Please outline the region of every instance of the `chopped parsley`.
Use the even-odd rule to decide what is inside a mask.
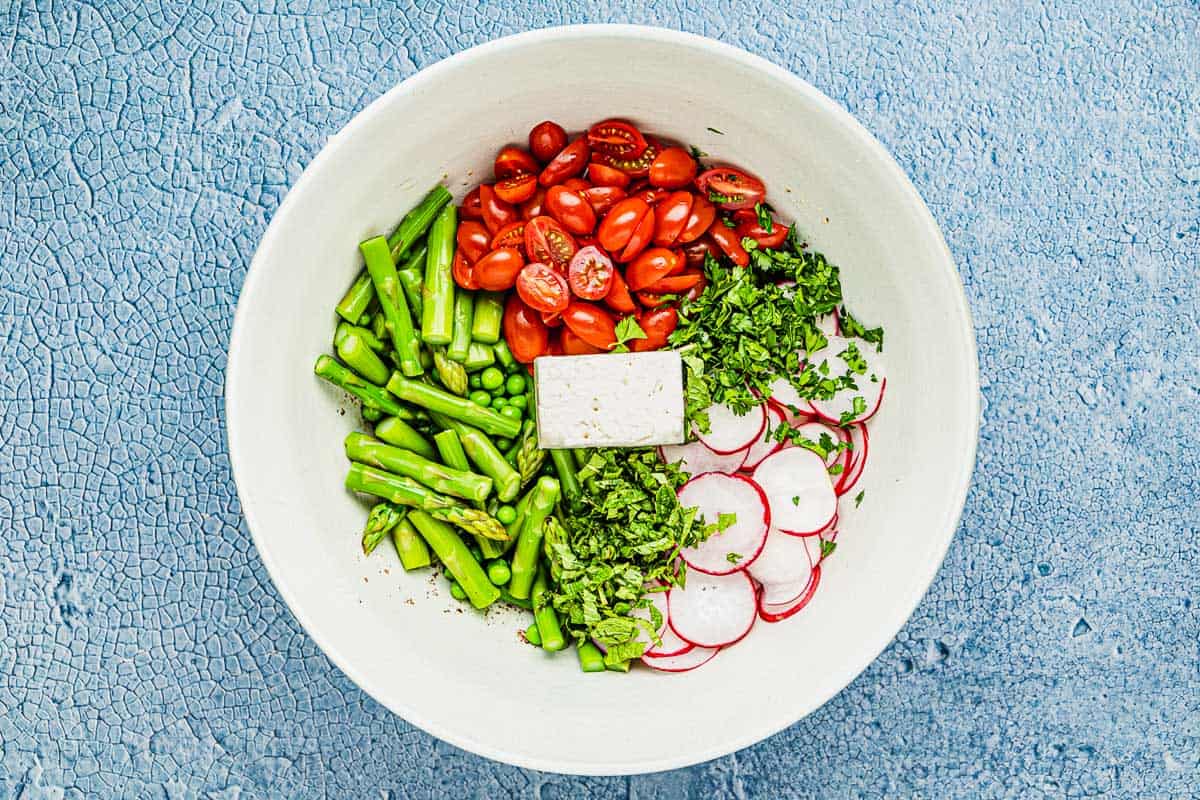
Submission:
[[[738,564],[744,557],[743,555],[735,552],[729,552],[726,557],[727,561],[728,561],[732,564]]]
[[[617,322],[615,329],[617,344],[611,351],[620,353],[629,352],[627,342],[637,339],[646,339],[647,335],[634,316],[630,315],[623,318]]]
[[[801,501],[800,495],[796,495],[792,497],[792,501],[793,505],[798,506],[800,505]]]
[[[708,192],[708,200],[715,204],[733,203],[737,198],[717,192],[717,191],[710,189]],[[728,220],[722,219],[722,222],[728,223]]]
[[[759,225],[765,232],[769,234],[773,232],[774,223],[770,206],[763,201],[755,205],[755,211]]]
[[[836,542],[823,539],[820,542],[820,559],[823,560],[834,553],[837,547]]]
[[[861,505],[865,495],[865,489],[856,494],[854,499],[855,507],[857,508]]]
[[[841,474],[844,470],[844,466],[840,463],[835,463],[828,468],[828,473],[835,476]]]
[[[702,158],[708,157],[709,154],[703,151],[694,145],[690,145],[689,148],[691,154],[694,159],[698,160]]]

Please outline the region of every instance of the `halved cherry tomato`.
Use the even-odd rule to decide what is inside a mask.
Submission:
[[[532,128],[528,136],[529,149],[538,160],[544,163],[551,161],[567,144],[567,136],[565,130],[555,122],[547,120],[540,123]]]
[[[671,194],[669,190],[652,187],[647,187],[638,192],[636,196],[642,197],[649,205],[653,206],[665,199]]]
[[[565,274],[569,263],[577,250],[576,242],[570,234],[552,217],[541,215],[528,221],[525,228],[525,251],[530,260],[547,264]]]
[[[597,354],[605,352],[605,351],[590,344],[567,328],[564,327],[560,335],[563,355],[580,355]]]
[[[490,243],[490,249],[496,249],[502,247],[509,247],[523,250],[524,246],[524,231],[525,223],[522,219],[518,221],[508,224],[498,231]]]
[[[590,150],[586,137],[581,136],[569,144],[550,161],[539,175],[539,182],[544,188],[560,183],[566,179],[581,174],[586,167],[590,154]]]
[[[524,265],[516,279],[516,289],[522,300],[532,308],[541,312],[561,312],[566,306],[570,298],[567,281],[560,273],[544,264],[535,262]]]
[[[645,251],[629,264],[625,271],[625,277],[630,289],[634,291],[641,291],[668,275],[683,261],[682,255],[677,251],[670,250],[665,248],[656,247]]]
[[[684,300],[693,301],[700,297],[707,287],[708,283],[707,279],[702,272],[700,281],[694,286],[686,292],[684,294]]]
[[[678,313],[674,307],[668,306],[644,312],[639,320],[639,325],[647,335],[645,339],[636,339],[631,342],[631,346],[634,351],[639,352],[656,350],[666,346],[669,335],[676,329],[678,321]]]
[[[528,152],[518,147],[509,145],[501,149],[495,158],[494,167],[494,174],[497,181],[524,174],[535,174],[539,171],[540,165]]]
[[[459,215],[461,219],[468,219],[481,220],[482,216],[479,187],[477,186],[467,193],[460,208]]]
[[[620,271],[614,269],[611,288],[608,294],[604,299],[605,304],[617,311],[627,313],[631,313],[637,311],[637,306]]]
[[[691,215],[694,195],[687,191],[677,191],[672,193],[664,200],[655,206],[655,233],[653,239],[654,244],[663,247],[668,247],[672,245],[683,231]]]
[[[626,191],[618,186],[601,185],[582,191],[583,196],[589,203],[597,216],[601,216],[611,209],[616,203],[626,197]]]
[[[650,242],[653,236],[655,220],[653,213],[648,213],[642,218],[629,241],[619,255],[618,260],[622,262],[628,262],[637,256]]]
[[[568,279],[570,289],[578,297],[589,300],[598,300],[607,296],[613,284],[614,274],[613,262],[605,253],[595,246],[590,246],[581,249],[573,256],[569,264]]]
[[[611,186],[623,188],[627,187],[631,180],[629,176],[617,169],[597,162],[593,162],[588,165],[587,172],[588,180],[596,186]]]
[[[708,232],[711,237],[726,255],[738,266],[744,267],[749,264],[749,255],[742,246],[739,234],[733,229],[726,226],[720,219],[713,223]]]
[[[547,188],[545,202],[546,210],[570,232],[576,234],[587,234],[594,230],[596,223],[595,211],[581,194],[562,185]]]
[[[744,222],[751,221],[757,221],[757,214],[754,208],[749,208],[747,209],[739,209],[732,211],[730,215],[735,223],[739,225]]]
[[[673,294],[681,294],[699,283],[704,278],[703,273],[696,271],[686,271],[679,274],[665,276],[644,287],[645,291],[652,293]]]
[[[696,175],[697,171],[697,162],[688,151],[681,147],[664,148],[655,158],[649,168],[648,179],[652,186],[673,189],[677,189],[689,185]]]
[[[664,295],[647,292],[638,292],[636,295],[640,303],[648,309],[654,309],[669,305],[672,301],[664,299]]]
[[[584,179],[579,177],[570,178],[562,182],[560,185],[572,191],[579,193],[592,187],[590,183]]]
[[[596,304],[579,300],[572,300],[562,314],[564,324],[575,334],[592,346],[607,350],[616,344],[615,320],[609,312]]]
[[[748,237],[756,241],[760,246],[768,248],[776,248],[783,244],[788,235],[788,227],[773,219],[772,231],[769,233],[755,221],[740,222],[735,230],[739,239]]]
[[[759,179],[739,169],[728,167],[719,167],[702,172],[696,180],[698,188],[715,203],[728,210],[751,208],[765,198],[765,186]]]
[[[535,194],[528,200],[520,205],[519,211],[523,220],[529,220],[537,216],[544,214],[544,205],[545,189],[539,185],[536,189]]]
[[[456,285],[464,289],[473,291],[480,288],[474,277],[473,268],[469,262],[461,249],[457,249],[452,262],[452,274]]]
[[[496,196],[492,185],[483,184],[479,187],[482,216],[484,223],[490,232],[494,234],[506,225],[516,221],[519,217],[514,207]]]
[[[549,341],[549,333],[539,314],[524,303],[516,293],[512,293],[507,298],[503,319],[504,338],[515,359],[521,363],[529,364],[537,357],[547,352]]]
[[[683,251],[687,266],[693,268],[700,268],[704,266],[706,254],[710,254],[715,258],[719,258],[722,254],[720,248],[707,236],[703,236],[698,239],[684,246]]]
[[[602,220],[597,231],[597,237],[602,247],[612,253],[616,253],[626,246],[643,219],[648,215],[653,219],[649,205],[643,199],[636,197],[629,197],[616,203]]]
[[[700,238],[711,226],[716,216],[716,207],[703,195],[695,195],[689,219],[683,230],[676,239],[676,244],[685,244]]]
[[[475,263],[491,249],[492,236],[483,223],[473,220],[463,220],[457,227],[456,234],[457,252],[462,253],[470,264]]]
[[[503,291],[513,287],[518,275],[525,264],[525,259],[520,250],[506,247],[493,250],[476,262],[473,268],[475,279],[481,288],[490,291]]]
[[[589,246],[598,246],[598,243],[593,235],[581,235],[583,236],[573,237],[578,249]]]
[[[499,180],[494,186],[494,190],[497,197],[505,202],[515,205],[530,199],[538,188],[537,177],[535,173],[526,173]]]
[[[634,126],[625,121],[617,119],[608,119],[595,124],[588,130],[587,139],[590,146],[593,150],[610,156],[633,159],[641,155],[647,147],[647,140]]]
[[[638,157],[628,157],[614,156],[599,152],[594,153],[594,160],[602,164],[619,170],[633,178],[645,177],[648,173],[650,165],[657,156],[660,146],[652,139],[648,139],[646,149]]]
[[[554,312],[540,312],[543,323],[549,328],[557,328],[562,326],[561,312],[556,311]]]

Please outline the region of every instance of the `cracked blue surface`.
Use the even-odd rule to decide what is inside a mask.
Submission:
[[[17,3],[0,6],[0,796],[27,798],[494,797],[1182,797],[1200,787],[1200,512],[1198,498],[1200,195],[1200,12],[1193,2],[946,3],[937,10],[888,3],[738,4],[731,13],[697,2],[613,3],[599,16],[582,3],[424,4],[373,10],[326,5],[178,2]],[[735,755],[679,772],[629,778],[566,778],[493,764],[431,739],[364,696],[301,631],[272,587],[242,523],[225,450],[221,399],[226,340],[244,270],[274,208],[329,135],[393,83],[452,52],[532,25],[627,20],[682,28],[737,44],[788,67],[849,108],[897,157],[938,217],[964,277],[979,341],[985,413],[976,476],[959,534],[931,591],[893,645],[841,695],[789,730]]]

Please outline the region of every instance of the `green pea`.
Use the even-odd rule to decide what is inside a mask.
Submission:
[[[462,586],[456,581],[452,580],[450,584],[450,594],[457,600],[462,601],[466,601],[467,595]]]
[[[512,445],[512,440],[505,438],[496,438],[493,442],[497,449],[503,452],[508,450]]]
[[[509,398],[508,403],[511,406],[524,410],[528,407],[528,397],[524,394],[518,394]]]
[[[480,389],[482,386],[480,375],[477,373],[471,373],[468,378],[468,384],[470,389]]]
[[[508,394],[514,396],[523,394],[526,391],[527,383],[525,376],[521,374],[513,374],[508,377],[505,383],[505,387]]]
[[[501,395],[494,396],[490,404],[492,408],[499,410],[508,404],[508,399]]]
[[[506,405],[498,410],[500,414],[505,417],[516,420],[520,420],[523,415],[523,410],[513,405]]]
[[[481,372],[481,381],[482,387],[490,391],[500,388],[504,383],[504,375],[502,371],[495,367],[488,367]]]
[[[517,515],[515,507],[508,505],[502,505],[495,511],[495,516],[498,521],[505,525],[509,525],[515,521]]]
[[[511,578],[511,570],[508,564],[500,559],[491,561],[487,566],[487,574],[490,581],[495,585],[499,586],[507,584]]]
[[[474,390],[469,395],[469,399],[476,404],[483,407],[487,407],[491,404],[492,398],[488,392],[481,390]]]

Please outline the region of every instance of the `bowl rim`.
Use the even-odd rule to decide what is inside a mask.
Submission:
[[[960,523],[976,461],[981,414],[978,355],[974,326],[962,279],[936,220],[906,173],[887,150],[848,110],[794,73],[746,50],[700,35],[658,27],[626,24],[580,24],[544,28],[501,37],[453,54],[414,73],[372,101],[331,136],[288,191],[263,234],[243,281],[230,335],[225,372],[225,423],[230,466],[243,516],[258,554],[282,599],[304,631],[338,669],[378,703],[411,724],[440,739],[475,754],[520,767],[564,774],[597,775],[645,774],[695,765],[732,753],[766,739],[806,717],[842,691],[874,662],[908,621],[937,574]],[[275,244],[283,219],[319,168],[345,145],[347,138],[401,94],[417,90],[443,73],[489,55],[553,41],[609,37],[632,38],[652,45],[665,43],[696,48],[768,74],[807,98],[838,122],[890,172],[906,201],[920,216],[924,234],[931,236],[942,257],[936,267],[948,275],[956,287],[954,311],[961,323],[961,338],[969,367],[968,418],[975,421],[961,472],[951,481],[955,511],[941,531],[935,558],[931,558],[912,595],[902,598],[892,607],[903,612],[893,616],[882,644],[845,671],[847,676],[835,689],[804,704],[791,721],[767,724],[709,749],[646,762],[572,761],[534,756],[493,746],[442,726],[436,719],[420,715],[367,678],[311,623],[273,557],[256,532],[257,518],[237,469],[244,436],[238,431],[239,363],[251,298],[266,267],[262,266]]]

